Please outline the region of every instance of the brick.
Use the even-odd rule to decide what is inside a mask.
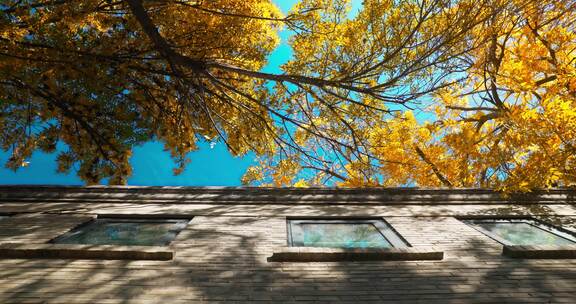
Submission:
[[[425,189],[274,189],[147,187],[0,187],[0,213],[12,212],[21,213],[0,221],[0,243],[17,243],[20,249],[55,250],[47,242],[98,214],[165,217],[195,217],[173,243],[157,250],[174,252],[171,260],[111,260],[50,258],[0,258],[0,303],[237,303],[549,303],[575,303],[576,259],[515,259],[502,255],[503,246],[460,221],[456,217],[493,214],[504,215],[531,215],[573,231],[576,224],[575,192],[565,190],[553,190],[517,198],[503,198],[491,191],[470,189],[443,190]],[[417,250],[444,253],[443,260],[396,261],[356,259],[314,262],[267,262],[268,258],[279,252],[288,252],[286,218],[303,216],[357,216],[382,217]],[[328,249],[327,254],[350,256],[348,252]],[[303,254],[315,254],[316,249],[302,249]],[[119,251],[115,246],[102,251]],[[91,248],[68,248],[87,251]],[[397,254],[410,254],[406,250]]]

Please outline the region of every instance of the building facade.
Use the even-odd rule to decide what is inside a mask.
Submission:
[[[0,189],[0,303],[166,303],[225,302],[252,303],[259,302],[332,303],[336,302],[421,303],[576,303],[576,248],[572,238],[576,230],[575,191],[558,190],[508,197],[487,190],[471,189],[449,190],[397,189],[287,189],[248,188],[124,187],[72,187],[6,186]],[[542,228],[532,235],[513,234],[509,239],[508,222],[523,225],[509,227]],[[122,233],[127,224],[141,229],[126,237],[142,243],[124,243]],[[111,244],[90,244],[100,241],[98,232],[120,242]],[[546,237],[545,245],[530,243]]]

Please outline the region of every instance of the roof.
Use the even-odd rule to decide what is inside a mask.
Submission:
[[[464,189],[395,188],[275,188],[255,187],[196,187],[146,186],[62,186],[40,185],[2,185],[0,189],[0,202],[5,201],[14,202],[18,201],[35,202],[58,201],[106,202],[191,204],[198,203],[225,204],[382,204],[455,204],[469,203],[488,204],[494,203],[535,204],[575,204],[576,191],[569,189],[559,189],[543,190],[506,196],[493,190],[468,188]]]

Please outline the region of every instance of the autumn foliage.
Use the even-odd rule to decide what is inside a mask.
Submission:
[[[152,139],[162,141],[182,172],[187,162],[186,156],[203,140],[223,142],[235,156],[255,151],[260,164],[249,169],[242,181],[247,184],[282,186],[367,186],[484,187],[513,191],[572,185],[576,182],[576,1],[463,0],[365,0],[359,12],[350,12],[349,0],[300,0],[286,16],[269,0],[71,0],[10,0],[0,3],[0,145],[12,155],[6,165],[15,170],[24,165],[34,151],[58,152],[59,171],[65,172],[77,165],[79,176],[91,184],[108,177],[111,184],[123,184],[131,173],[129,161],[132,148]],[[293,56],[282,68],[282,74],[262,72],[269,54],[278,46],[280,30],[289,31]]]

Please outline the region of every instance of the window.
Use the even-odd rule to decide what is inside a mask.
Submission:
[[[408,245],[386,222],[380,219],[332,219],[328,220],[312,219],[296,219],[288,221],[289,245],[293,247],[318,247],[341,248],[398,248],[407,247]]]
[[[159,246],[166,246],[176,237],[179,232],[185,228],[190,219],[183,220],[179,219],[138,219],[116,218],[99,218],[90,221],[53,240],[52,243],[61,244],[111,245]]]
[[[518,245],[526,246],[537,245],[576,245],[576,238],[570,233],[533,219],[474,219],[472,220],[463,220],[465,222],[481,232],[502,244],[511,246]]]

